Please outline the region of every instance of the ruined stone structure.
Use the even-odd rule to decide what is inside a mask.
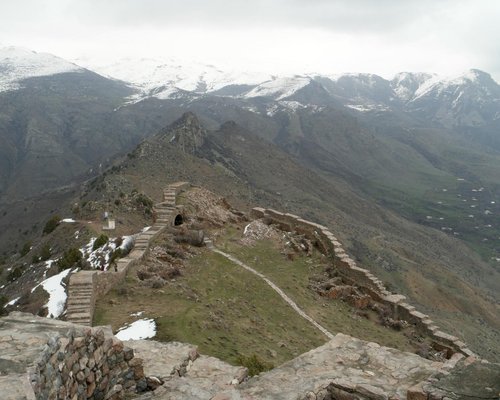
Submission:
[[[136,236],[134,246],[131,252],[125,257],[117,260],[117,271],[80,271],[71,275],[68,288],[67,315],[67,320],[74,323],[89,326],[91,325],[96,301],[100,296],[104,296],[113,287],[124,280],[129,268],[142,260],[148,251],[150,241],[156,237],[169,226],[174,225],[179,214],[176,210],[176,198],[177,194],[189,185],[185,182],[179,182],[170,185],[164,190],[162,202],[155,205],[154,211],[156,216],[156,220],[153,226],[148,230]]]
[[[412,306],[406,302],[405,296],[389,292],[385,287],[382,282],[367,270],[357,266],[354,260],[347,255],[339,241],[325,226],[304,220],[295,215],[257,207],[251,210],[254,218],[262,218],[265,222],[278,225],[282,230],[295,231],[306,236],[310,240],[330,259],[334,267],[347,282],[354,283],[373,299],[382,304],[386,305],[391,312],[394,319],[401,319],[415,326],[417,330],[434,340],[433,347],[437,349],[446,351],[447,358],[451,358],[453,354],[459,353],[467,357],[476,357],[474,353],[458,338],[443,332],[439,328],[428,316],[418,311]]]

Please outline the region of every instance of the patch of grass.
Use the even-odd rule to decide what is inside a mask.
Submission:
[[[245,356],[239,356],[237,362],[239,364],[247,368],[250,376],[254,376],[274,368],[274,365],[261,360],[257,355],[253,354],[247,357]]]
[[[227,251],[256,270],[264,274],[283,290],[307,313],[332,333],[342,333],[357,337],[364,340],[373,341],[383,345],[406,351],[414,351],[415,347],[410,342],[402,333],[375,323],[376,317],[374,313],[369,312],[370,318],[360,317],[356,310],[341,300],[330,300],[322,297],[309,288],[309,278],[314,275],[322,273],[326,267],[325,259],[318,251],[314,251],[312,258],[304,255],[298,255],[292,261],[280,254],[278,245],[268,240],[258,241],[253,247],[240,246],[237,241],[227,240],[225,246]]]
[[[205,250],[198,256],[191,258],[182,276],[158,290],[152,290],[143,286],[134,277],[135,272],[131,271],[127,279],[128,293],[126,298],[113,291],[98,303],[94,324],[111,324],[115,330],[124,324],[130,322],[132,312],[145,311],[145,316],[156,319],[157,325],[157,340],[167,341],[175,340],[197,344],[201,353],[215,356],[234,364],[239,364],[240,357],[255,354],[262,362],[277,365],[324,343],[327,339],[304,319],[296,314],[266,283],[217,254]]]

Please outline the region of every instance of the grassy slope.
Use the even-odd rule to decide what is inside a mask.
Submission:
[[[224,258],[203,248],[197,256],[190,259],[181,277],[160,289],[151,289],[140,285],[132,270],[127,279],[125,296],[122,289],[113,291],[98,303],[94,324],[111,324],[115,330],[125,323],[133,320],[131,313],[145,311],[144,317],[155,318],[158,324],[157,340],[175,340],[197,344],[202,352],[236,364],[239,356],[257,354],[260,358],[277,365],[325,342],[326,338],[308,322],[298,315],[261,279]],[[325,301],[308,288],[309,276],[323,268],[321,258],[317,253],[311,258],[301,255],[292,262],[279,253],[279,247],[268,241],[258,242],[253,248],[236,244],[242,228],[234,227],[218,238],[218,243],[267,275],[302,307],[321,323],[333,332],[341,332],[406,350],[414,350],[403,334],[380,326],[370,320],[360,317],[347,305],[340,301]]]

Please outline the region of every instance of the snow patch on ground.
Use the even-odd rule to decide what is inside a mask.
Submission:
[[[134,340],[151,338],[156,335],[156,322],[152,319],[142,319],[134,322],[119,329],[115,335],[118,339],[123,340]]]
[[[74,219],[70,218],[64,218],[66,219],[62,219],[61,222],[70,223],[75,223],[76,221]]]
[[[17,301],[22,297],[17,297],[5,304],[4,308],[8,307],[6,306],[11,306],[16,305],[14,304],[18,302]]]
[[[83,256],[89,263],[92,269],[99,269],[105,271],[109,268],[110,259],[112,254],[116,248],[116,244],[114,243],[114,239],[110,239],[107,243],[97,249],[93,250],[94,241],[98,238],[92,237],[88,244],[81,248],[80,251],[83,255]]]
[[[49,294],[49,299],[45,307],[49,308],[47,316],[50,318],[58,318],[63,312],[67,297],[65,286],[63,286],[62,281],[71,271],[71,268],[63,271],[58,274],[46,279],[32,289],[32,293],[38,286],[42,286],[45,291]]]

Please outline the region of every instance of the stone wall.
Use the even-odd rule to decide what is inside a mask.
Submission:
[[[67,335],[57,335],[50,338],[45,348],[29,371],[29,377],[36,399],[123,399],[126,392],[134,392],[139,388],[145,389],[147,385],[143,371],[142,360],[134,357],[133,350],[124,346],[122,342],[114,337],[111,332],[103,328],[93,328],[79,329],[72,328]]]
[[[176,196],[190,184],[186,182],[178,182],[165,187],[163,201],[155,205],[154,213],[155,217],[155,223],[150,229],[137,235],[134,242],[134,247],[126,257],[117,260],[117,270],[103,271],[80,271],[70,277],[68,289],[67,320],[74,323],[90,326],[92,322],[96,300],[108,293],[111,289],[124,280],[129,269],[142,261],[149,251],[149,243],[169,226],[174,225],[174,219],[177,214],[176,205]]]
[[[420,333],[432,339],[434,347],[440,351],[445,350],[449,359],[455,352],[468,356],[476,356],[465,344],[456,337],[443,332],[439,328],[427,315],[420,312],[406,302],[406,296],[390,293],[381,281],[366,269],[358,267],[355,261],[347,254],[338,240],[325,226],[302,219],[295,215],[258,207],[252,209],[251,214],[254,218],[262,219],[268,224],[272,223],[287,231],[293,231],[304,235],[316,245],[322,253],[329,257],[332,264],[345,281],[359,287],[376,301],[387,306],[391,313],[391,318],[404,320],[415,326]]]
[[[5,400],[48,400],[119,399],[128,398],[133,392],[147,390],[150,379],[144,376],[142,359],[135,356],[134,351],[124,345],[121,341],[114,337],[109,327],[90,328],[63,321],[39,317],[27,313],[14,312],[0,319],[0,399]]]

